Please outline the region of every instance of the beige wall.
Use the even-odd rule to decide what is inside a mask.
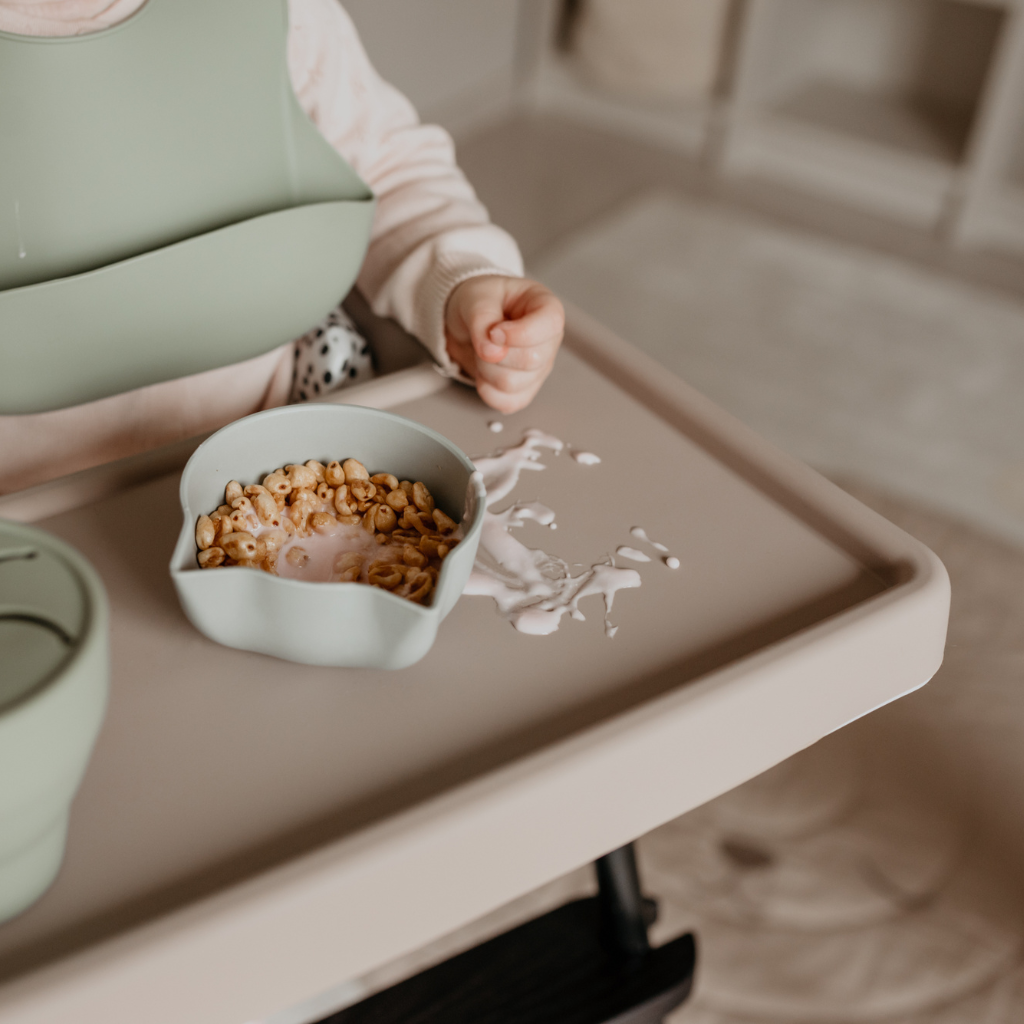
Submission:
[[[373,62],[382,75],[408,95],[425,119],[439,121],[451,130],[460,131],[495,112],[508,102],[514,82],[520,0],[344,0],[343,5],[355,22]]]

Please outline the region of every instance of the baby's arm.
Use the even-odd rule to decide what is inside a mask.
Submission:
[[[422,341],[442,366],[454,376],[461,370],[475,381],[484,400],[505,412],[523,406],[533,397],[550,368],[561,334],[561,306],[545,288],[522,279],[522,260],[513,238],[489,222],[487,212],[458,168],[451,139],[441,128],[420,124],[411,103],[376,74],[347,15],[334,0],[290,0],[289,69],[298,100],[316,125],[376,193],[378,205],[368,253],[357,283],[378,315],[393,317]],[[487,336],[469,325],[485,323],[489,331],[507,331],[507,347],[489,345]],[[537,301],[550,310],[539,320]]]

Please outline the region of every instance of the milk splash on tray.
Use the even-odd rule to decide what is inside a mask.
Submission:
[[[546,468],[540,460],[544,449],[558,453],[566,449],[562,440],[531,428],[519,445],[474,461],[486,491],[486,508],[478,556],[464,594],[493,597],[501,614],[520,632],[545,636],[557,630],[565,613],[578,620],[586,619],[578,606],[583,597],[602,595],[607,616],[611,611],[616,592],[641,586],[641,577],[636,570],[617,567],[610,560],[596,564],[573,577],[566,561],[540,550],[527,548],[510,532],[530,520],[553,528],[556,512],[537,502],[515,503],[500,513],[491,510],[514,490],[523,470],[538,471]],[[618,629],[605,619],[605,632],[610,638]],[[596,456],[593,460],[578,460],[585,464],[596,464]]]

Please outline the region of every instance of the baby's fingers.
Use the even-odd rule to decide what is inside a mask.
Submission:
[[[507,394],[514,394],[538,388],[547,375],[548,367],[541,372],[518,369],[508,366],[507,359],[500,364],[478,363],[476,377],[478,384],[485,383]]]
[[[542,345],[557,345],[563,336],[565,323],[564,311],[560,301],[542,285],[533,284],[511,311],[510,317],[492,328],[489,337],[492,342],[512,348],[526,348]]]

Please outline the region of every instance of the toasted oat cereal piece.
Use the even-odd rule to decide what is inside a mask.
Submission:
[[[269,556],[277,553],[288,539],[288,535],[284,529],[274,529],[263,535],[261,539],[265,542],[267,554]]]
[[[221,545],[226,555],[237,562],[254,558],[257,552],[257,542],[253,535],[244,531],[237,531],[224,538]]]
[[[404,491],[400,487],[390,491],[385,499],[388,505],[396,512],[400,512],[409,505],[409,500]]]
[[[229,517],[234,532],[247,532],[259,525],[257,516],[249,499],[244,497],[238,497],[234,503],[235,507]]]
[[[428,514],[434,509],[434,501],[429,491],[422,482],[416,481],[413,486],[412,500],[420,511]]]
[[[364,556],[357,552],[343,552],[336,557],[333,567],[334,572],[344,572],[354,567],[361,570],[364,562]]]
[[[259,568],[272,575],[278,575],[277,565],[279,554],[275,551],[272,552],[268,551],[267,555],[259,565]]]
[[[346,482],[345,474],[342,466],[340,462],[334,460],[329,463],[325,469],[324,476],[325,482],[331,486],[336,488],[342,485]]]
[[[439,538],[428,536],[422,536],[419,542],[419,550],[430,557],[438,557],[439,548],[443,545]],[[447,555],[447,545],[445,545],[446,550]]]
[[[351,458],[345,460],[342,466],[344,473],[346,482],[351,483],[356,480],[364,480],[369,481],[370,476],[364,465],[356,459]]]
[[[314,471],[305,465],[292,464],[286,467],[288,478],[291,483],[293,489],[303,489],[314,490],[318,482]]]
[[[291,492],[292,488],[292,484],[286,475],[278,471],[276,471],[264,477],[263,485],[269,492],[275,495],[285,496]]]
[[[308,517],[319,508],[320,503],[313,491],[306,489],[300,489],[292,491],[289,512],[290,517],[295,526],[296,532],[303,536],[308,529]]]
[[[215,529],[215,543],[220,544],[222,539],[233,531],[233,524],[228,516],[221,516],[214,521]]]
[[[331,514],[324,512],[315,512],[310,516],[309,523],[312,529],[319,533],[331,533],[337,528],[338,520]]]
[[[370,584],[388,590],[392,590],[403,582],[403,575],[393,564],[376,562],[369,568],[368,577]]]
[[[262,525],[276,527],[280,525],[280,512],[272,495],[264,489],[251,498],[252,505]]]
[[[201,568],[211,568],[220,566],[224,563],[226,555],[224,550],[219,545],[202,550],[198,554],[198,563]]]
[[[392,532],[397,527],[397,517],[393,509],[386,505],[376,505],[374,511],[376,529],[381,532],[386,533]]]
[[[423,536],[429,536],[436,533],[435,525],[431,517],[425,513],[413,513],[409,514],[407,509],[407,517],[415,529]]]
[[[313,471],[317,484],[325,482],[325,469],[324,465],[316,460],[308,460],[305,464],[306,467]]]
[[[357,502],[373,499],[376,495],[377,489],[376,485],[371,482],[367,479],[359,478],[348,481],[349,496]]]
[[[430,575],[426,572],[422,572],[405,582],[409,592],[404,595],[407,599],[418,603],[422,602],[433,589],[433,581]]]
[[[209,516],[201,515],[198,519],[196,529],[196,542],[199,549],[204,551],[212,546],[216,537],[216,529],[215,525]]]
[[[324,482],[317,484],[316,493],[318,498],[322,501],[329,504],[333,503],[335,491],[334,489]]]
[[[288,563],[296,567],[301,568],[308,564],[309,560],[309,554],[301,546],[294,546],[287,551],[285,558]]]
[[[384,485],[389,491],[397,489],[399,485],[397,479],[393,474],[387,473],[378,473],[370,477],[371,482],[379,486]]]
[[[449,533],[456,529],[457,523],[441,510],[436,507],[430,512],[438,530],[442,533]]]
[[[411,545],[405,545],[403,552],[403,560],[407,565],[418,568],[424,567],[427,563],[427,558],[425,554]]]
[[[401,480],[399,486],[405,492],[408,498],[412,501],[413,486],[414,486],[412,482],[407,480]]]
[[[244,487],[243,495],[252,501],[257,494],[264,493],[269,493],[263,485],[259,484],[252,484]]]
[[[225,486],[225,501],[228,505],[232,505],[235,500],[243,496],[243,489],[240,483],[236,480],[232,480]]]

